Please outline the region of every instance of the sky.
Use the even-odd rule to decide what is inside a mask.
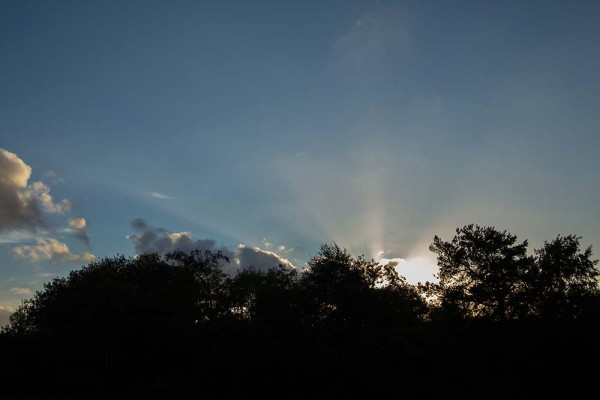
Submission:
[[[427,249],[436,234],[449,241],[456,228],[472,223],[508,231],[535,248],[561,234],[580,234],[584,246],[600,247],[600,166],[598,162],[600,114],[600,2],[590,1],[180,1],[6,1],[0,3],[0,323],[46,281],[100,258],[179,248],[221,250],[231,257],[230,269],[285,264],[302,269],[323,243],[336,242],[356,256],[397,261],[399,272],[411,282],[434,280],[435,258]]]

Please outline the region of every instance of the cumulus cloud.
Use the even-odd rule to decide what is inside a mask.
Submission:
[[[163,255],[176,250],[181,250],[185,252],[189,252],[197,249],[201,251],[209,250],[213,251],[220,250],[215,248],[216,242],[210,239],[197,239],[189,232],[177,232],[173,233],[163,228],[155,228],[150,226],[142,219],[136,219],[131,222],[132,227],[138,232],[133,235],[128,235],[127,238],[133,242],[134,248],[137,254],[155,252]]]
[[[236,258],[238,261],[240,269],[244,269],[252,267],[256,269],[267,270],[271,268],[275,268],[282,265],[288,268],[295,269],[295,266],[288,260],[279,256],[275,253],[267,250],[262,250],[259,248],[250,248],[244,245],[239,245],[236,254]]]
[[[14,247],[13,251],[16,256],[20,258],[27,259],[34,263],[46,261],[54,263],[65,262],[83,262],[88,263],[94,260],[95,256],[89,252],[86,252],[80,255],[72,252],[69,248],[66,243],[61,242],[53,238],[38,238],[35,245],[27,245]]]
[[[90,243],[89,237],[87,233],[87,223],[85,219],[80,217],[73,217],[68,219],[68,223],[69,227],[75,231],[75,237],[83,241],[83,242],[89,249]]]
[[[46,225],[42,213],[42,211],[36,199],[29,198],[23,195],[22,191],[27,187],[28,180],[31,174],[31,168],[22,161],[17,155],[0,148],[0,230],[6,230],[11,228],[18,229],[34,229],[37,227]]]
[[[34,182],[28,185],[32,169],[15,154],[0,148],[0,231],[25,229],[34,231],[38,228],[49,226],[44,217],[44,212],[51,213],[61,213],[69,210],[71,206],[69,200],[65,199],[55,202],[50,193],[50,189],[42,182]]]
[[[136,219],[131,222],[132,227],[137,231],[135,235],[128,235],[127,238],[132,241],[137,254],[155,252],[163,255],[176,250],[187,252],[194,250],[220,252],[229,258],[229,262],[221,264],[225,273],[234,273],[239,270],[252,267],[258,270],[265,270],[282,265],[289,268],[296,268],[290,261],[277,255],[276,253],[258,248],[251,248],[240,244],[235,250],[231,250],[226,247],[217,247],[215,241],[211,239],[196,239],[191,232],[171,232],[163,228],[155,228],[148,225],[144,219]]]
[[[45,211],[49,213],[63,213],[71,210],[71,202],[67,199],[63,199],[58,202],[54,202],[53,198],[50,194],[50,188],[42,182],[36,181],[27,186],[22,192],[23,196],[37,199]]]

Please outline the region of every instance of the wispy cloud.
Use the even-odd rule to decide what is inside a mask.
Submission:
[[[51,170],[44,172],[43,176],[49,179],[52,184],[55,185],[62,183],[66,182],[65,181],[59,174],[52,170]]]
[[[148,195],[155,198],[160,199],[166,200],[177,199],[177,197],[175,197],[159,192],[151,192],[145,191],[144,194]]]
[[[24,230],[17,230],[13,231],[4,232],[0,233],[0,244],[10,244],[21,243],[34,240],[38,236],[30,231]]]
[[[27,288],[15,287],[10,289],[10,293],[17,295],[20,295],[27,296],[32,294],[32,291],[29,289]]]
[[[350,68],[356,72],[380,68],[384,65],[393,62],[393,58],[400,53],[405,54],[410,47],[411,39],[410,33],[405,22],[405,16],[394,6],[379,8],[355,20],[353,26],[333,44],[332,53],[339,64],[345,69]]]

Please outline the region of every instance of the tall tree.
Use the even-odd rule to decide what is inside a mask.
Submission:
[[[472,224],[457,229],[453,239],[447,243],[435,235],[430,250],[437,254],[439,284],[442,308],[460,313],[463,317],[484,317],[496,320],[502,320],[518,318],[526,312],[527,306],[525,298],[525,278],[531,268],[532,260],[527,254],[527,241],[517,243],[517,237],[504,231],[499,231],[492,227],[482,227]]]
[[[535,250],[535,266],[529,280],[529,284],[533,297],[534,313],[544,318],[565,319],[575,318],[583,312],[583,308],[588,300],[599,294],[598,281],[599,272],[596,267],[598,260],[592,260],[592,251],[591,246],[586,248],[582,253],[580,249],[580,237],[574,235],[560,236],[549,242],[545,241],[541,248]]]
[[[307,301],[309,315],[313,316],[316,323],[355,324],[409,323],[416,322],[424,311],[424,303],[414,287],[408,284],[404,278],[398,275],[392,265],[383,265],[372,260],[365,260],[362,256],[355,258],[346,250],[334,243],[322,245],[319,252],[308,262],[310,269],[302,275],[301,282]]]

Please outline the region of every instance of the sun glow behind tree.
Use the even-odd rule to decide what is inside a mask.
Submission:
[[[407,282],[413,284],[429,282],[437,282],[437,278],[434,276],[437,272],[438,269],[435,261],[435,257],[428,256],[422,255],[424,256],[416,256],[408,258],[387,258],[383,257],[379,259],[379,263],[383,265],[391,263],[394,267],[398,274],[406,278]]]

